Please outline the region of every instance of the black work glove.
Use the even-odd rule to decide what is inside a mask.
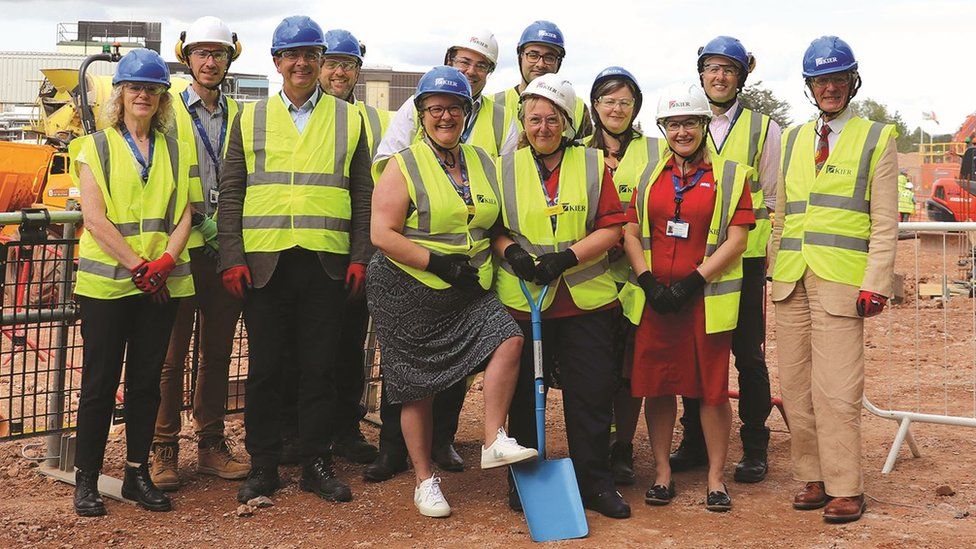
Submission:
[[[504,256],[517,276],[521,279],[528,281],[532,281],[535,277],[537,273],[536,265],[534,260],[528,252],[517,243],[513,243],[504,250]]]
[[[536,284],[543,285],[547,285],[561,275],[566,270],[578,264],[578,259],[575,254],[570,248],[563,251],[544,254],[537,258],[538,262],[535,278]]]
[[[672,284],[669,289],[674,303],[679,310],[694,293],[703,288],[706,282],[700,273],[696,269],[692,273],[680,280]]]
[[[473,287],[479,283],[478,270],[469,264],[469,256],[462,254],[455,254],[441,255],[430,251],[430,257],[429,262],[425,270],[434,274],[449,284],[460,287]]]
[[[654,311],[660,314],[666,314],[676,312],[679,308],[674,302],[669,288],[655,279],[649,270],[638,276],[638,283],[644,291],[647,302]]]

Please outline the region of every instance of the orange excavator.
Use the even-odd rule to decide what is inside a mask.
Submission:
[[[968,116],[948,143],[924,143],[920,145],[920,155],[922,162],[922,192],[929,191],[929,197],[925,203],[927,217],[933,221],[976,221],[976,112]]]

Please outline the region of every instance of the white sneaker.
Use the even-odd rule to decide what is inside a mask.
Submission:
[[[514,438],[508,437],[504,429],[499,428],[495,441],[487,448],[482,448],[481,469],[494,468],[517,463],[533,459],[538,456],[538,450],[521,446]]]
[[[415,505],[420,513],[425,516],[437,518],[448,517],[451,513],[451,508],[442,493],[439,486],[441,479],[433,475],[432,477],[421,482],[419,486],[415,488],[414,499]]]

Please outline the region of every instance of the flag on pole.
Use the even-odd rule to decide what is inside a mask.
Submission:
[[[927,112],[923,111],[922,116],[923,120],[933,121],[937,124],[939,124],[936,114],[932,111]]]

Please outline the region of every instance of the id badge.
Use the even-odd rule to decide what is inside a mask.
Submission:
[[[689,223],[685,221],[671,219],[667,221],[666,230],[666,236],[680,238],[684,239],[688,238],[689,230]]]
[[[476,215],[476,211],[475,206],[471,205],[467,205],[466,207],[467,209],[467,213],[472,216]]]
[[[209,192],[209,198],[210,204],[215,205],[219,204],[218,203],[219,193],[220,192],[215,189],[210,189]]]
[[[544,211],[547,216],[551,216],[558,215],[564,213],[564,207],[560,204],[556,204],[555,206],[547,207]]]

